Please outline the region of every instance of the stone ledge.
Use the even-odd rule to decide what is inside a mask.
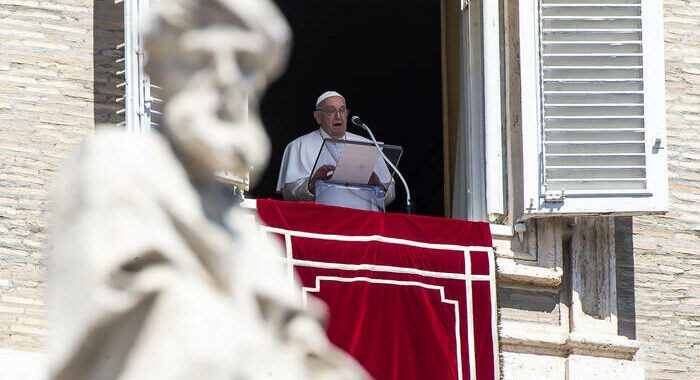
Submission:
[[[520,283],[524,283],[552,287],[556,287],[560,285],[563,277],[563,270],[559,267],[555,269],[530,266],[519,264],[512,259],[500,257],[496,259],[498,274],[498,281],[505,280]]]
[[[553,356],[566,357],[573,355],[577,355],[628,360],[632,360],[639,348],[639,343],[622,336],[606,335],[586,335],[578,333],[567,334],[561,327],[548,331],[528,332],[521,328],[514,326],[509,328],[501,328],[500,341],[502,351],[511,352],[541,354]]]

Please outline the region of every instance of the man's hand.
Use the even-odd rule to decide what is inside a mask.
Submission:
[[[374,170],[369,180],[368,184],[375,185],[383,185],[379,179],[375,171],[374,173]]]
[[[329,180],[331,177],[333,175],[328,173],[335,170],[335,166],[331,165],[323,165],[315,172],[308,184],[308,189],[311,194],[315,194],[315,181],[318,179]]]

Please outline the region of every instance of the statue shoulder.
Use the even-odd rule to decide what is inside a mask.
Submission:
[[[163,161],[178,161],[167,141],[160,135],[154,132],[140,133],[129,133],[116,127],[106,126],[97,128],[93,136],[89,137],[80,148],[72,164],[84,170],[88,170],[93,174],[98,176],[113,175],[115,171],[122,175],[127,175],[148,170],[157,165],[163,165]]]
[[[157,133],[128,133],[122,129],[110,126],[98,127],[93,136],[89,137],[78,150],[76,154],[71,160],[67,161],[62,169],[63,174],[59,188],[69,192],[82,189],[101,198],[126,194],[150,193],[154,195],[166,193],[178,188],[185,192],[191,187],[185,170],[165,138]]]

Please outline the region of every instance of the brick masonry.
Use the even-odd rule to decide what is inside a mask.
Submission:
[[[664,216],[627,218],[627,223],[618,223],[624,229],[632,229],[632,237],[618,243],[618,250],[633,247],[634,253],[633,260],[625,263],[634,265],[634,278],[625,284],[634,286],[634,295],[627,290],[625,297],[633,296],[635,308],[633,328],[629,330],[642,345],[637,358],[644,363],[647,379],[700,379],[700,2],[693,0],[664,0],[668,158],[670,198],[670,212]]]
[[[116,45],[122,39],[123,8],[107,0],[53,0],[47,1],[25,0],[0,0],[0,349],[40,350],[47,331],[46,304],[45,305],[48,212],[50,205],[52,180],[63,159],[93,130],[96,122],[120,122],[115,112],[119,108],[115,100],[120,92],[116,85],[119,78],[114,74],[118,69]]]
[[[120,67],[115,61],[121,54],[113,48],[121,41],[123,8],[109,0],[0,0],[0,167],[0,347],[15,350],[41,350],[47,327],[44,296],[46,267],[47,225],[52,179],[61,162],[79,142],[92,132],[96,123],[123,121],[115,112],[120,106],[114,101],[122,92],[116,87],[121,78],[114,74]],[[671,210],[667,215],[616,219],[619,278],[620,333],[641,342],[638,360],[644,362],[647,379],[700,379],[700,244],[700,111],[700,2],[693,0],[665,0],[665,19],[668,147],[670,178]]]

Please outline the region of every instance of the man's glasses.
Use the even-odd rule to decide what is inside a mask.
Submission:
[[[322,108],[318,108],[318,110],[324,113],[329,116],[334,116],[337,114],[341,116],[347,116],[349,112],[349,110],[345,108],[336,109],[330,108],[325,108],[327,109]]]

